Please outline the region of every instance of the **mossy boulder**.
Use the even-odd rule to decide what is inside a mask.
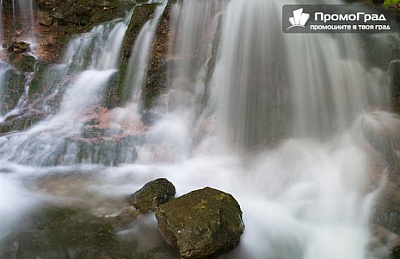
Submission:
[[[146,184],[139,190],[134,193],[131,197],[131,202],[133,206],[142,211],[148,212],[151,211],[155,211],[160,205],[165,203],[172,199],[175,195],[176,191],[174,186],[171,182],[164,178],[160,178],[149,182]]]
[[[159,206],[156,212],[156,216],[160,233],[167,243],[175,247],[182,258],[203,258],[208,257],[222,253],[237,246],[244,229],[244,224],[242,220],[242,212],[238,203],[232,195],[209,187],[194,191],[179,197],[169,202]]]

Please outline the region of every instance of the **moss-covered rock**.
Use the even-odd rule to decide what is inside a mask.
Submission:
[[[17,104],[20,98],[24,93],[25,89],[26,77],[22,74],[17,71],[10,69],[5,73],[4,78],[4,82],[3,89],[1,89],[0,102],[0,113],[4,114],[8,112],[14,108]]]
[[[29,114],[31,115],[12,117],[14,116],[9,117],[3,122],[0,123],[0,135],[10,132],[15,131],[21,131],[25,130],[38,122],[43,118],[42,114],[38,114],[34,115],[35,114]]]
[[[244,224],[242,220],[242,212],[239,205],[232,195],[209,187],[194,191],[179,197],[169,202],[159,206],[156,212],[156,217],[158,221],[159,231],[168,244],[172,245],[178,250],[181,257],[186,258],[203,258],[218,254],[234,247],[239,243],[240,237],[244,230]]]
[[[26,54],[23,55],[21,55],[21,56],[18,60],[15,65],[18,70],[24,72],[33,72],[35,67],[36,60],[33,56]]]
[[[176,191],[174,185],[165,178],[160,178],[149,182],[146,184],[139,190],[134,193],[131,197],[131,202],[133,206],[142,211],[148,212],[149,211],[155,211],[160,205],[165,203],[172,199],[175,195]]]

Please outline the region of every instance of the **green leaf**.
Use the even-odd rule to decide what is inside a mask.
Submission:
[[[399,3],[400,1],[400,0],[384,0],[384,3],[383,3],[385,7],[387,7],[391,5],[395,5]]]

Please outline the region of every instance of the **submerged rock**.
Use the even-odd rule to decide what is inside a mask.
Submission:
[[[175,195],[176,191],[174,185],[165,178],[160,178],[146,184],[139,190],[134,193],[131,197],[131,202],[133,206],[140,210],[147,212],[156,210],[158,206],[167,202],[172,199]]]
[[[156,217],[158,221],[159,231],[167,243],[175,247],[183,258],[204,258],[224,252],[238,245],[240,237],[244,230],[244,224],[242,220],[242,212],[239,205],[232,195],[209,187],[188,193],[160,206],[156,212]]]
[[[128,214],[123,214],[113,217],[97,217],[85,209],[69,208],[64,208],[56,206],[45,207],[40,209],[28,218],[20,225],[21,229],[16,233],[8,235],[4,234],[0,246],[0,258],[56,258],[60,259],[75,258],[95,259],[102,258],[157,258],[174,259],[174,254],[161,244],[156,242],[148,246],[143,250],[140,246],[144,233],[148,233],[152,230],[146,227],[145,220]],[[121,231],[126,231],[133,221],[133,226],[140,227],[138,233],[121,234]]]

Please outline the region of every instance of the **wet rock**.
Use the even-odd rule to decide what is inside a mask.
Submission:
[[[160,233],[167,243],[175,247],[182,258],[200,258],[209,257],[226,251],[233,248],[239,243],[240,237],[244,230],[244,224],[242,220],[242,212],[239,205],[232,195],[209,187],[194,191],[179,197],[165,204],[159,206],[156,213]]]
[[[157,235],[157,229],[147,224],[146,218],[139,218],[129,215],[120,215],[113,217],[97,217],[85,209],[69,208],[64,208],[56,206],[47,206],[29,216],[20,225],[20,229],[17,233],[2,236],[2,241],[0,244],[0,258],[55,258],[59,259],[78,258],[92,259],[103,258],[159,258],[172,259],[177,257],[160,242],[144,241],[152,244],[145,246],[141,246],[141,240],[151,232]],[[139,231],[131,232],[128,230],[133,224]],[[129,234],[121,234],[121,232],[129,232]]]
[[[141,121],[142,121],[144,125],[151,126],[155,124],[156,122],[160,120],[162,116],[161,114],[149,111],[147,111],[141,114]]]
[[[129,60],[133,47],[140,32],[146,22],[154,16],[156,5],[154,4],[142,4],[135,7],[134,14],[131,19],[126,32],[126,36],[123,43],[121,56],[122,60],[122,65],[120,71],[120,75],[117,87],[112,90],[113,94],[113,98],[118,101],[119,104],[124,104],[128,101],[130,101],[131,95],[131,87],[125,87],[125,79],[124,75],[126,74]]]
[[[400,246],[395,247],[392,251],[392,258],[395,259],[400,259]]]
[[[391,82],[392,108],[394,112],[399,113],[400,113],[400,61],[396,59],[396,61],[391,62],[388,69],[391,78]]]
[[[135,144],[135,138],[131,136],[127,136],[120,139],[116,139],[94,138],[95,139],[75,138],[67,139],[64,148],[59,155],[56,162],[58,164],[90,163],[102,164],[108,166],[114,166],[123,163],[131,163],[135,162],[137,155]],[[71,156],[71,154],[76,154],[75,156]]]
[[[18,60],[15,65],[18,70],[24,72],[33,72],[34,70],[35,65],[36,61],[35,57],[31,56],[32,55],[23,54]]]
[[[36,115],[24,115],[13,117],[15,116],[7,117],[5,121],[0,123],[0,135],[15,131],[21,131],[25,130],[43,119],[43,117],[40,113]]]
[[[167,65],[168,48],[168,44],[170,37],[170,17],[171,7],[172,3],[170,2],[166,7],[162,16],[159,23],[154,40],[153,51],[152,55],[149,60],[148,73],[147,80],[142,92],[143,108],[146,110],[157,106],[158,97],[165,92],[166,88],[167,88],[166,83],[167,76],[169,69]]]
[[[24,93],[25,89],[26,77],[23,75],[12,69],[11,69],[6,72],[4,76],[4,80],[5,84],[3,85],[3,89],[0,89],[0,113],[5,114],[13,109],[17,104],[21,97]]]
[[[400,237],[396,234],[385,228],[376,224],[372,224],[370,227],[371,235],[368,244],[368,251],[371,258],[381,259],[396,258],[392,257],[396,252],[398,246],[400,249]]]
[[[121,1],[117,0],[97,1],[90,0],[74,1],[48,0],[37,0],[38,12],[38,22],[34,30],[38,33],[38,45],[36,48],[35,53],[39,55],[41,59],[51,62],[58,62],[62,56],[63,50],[69,40],[78,34],[83,33],[88,31],[96,25],[122,17],[135,5],[134,1]]]
[[[163,204],[174,198],[176,191],[174,185],[165,178],[160,178],[146,184],[139,190],[134,193],[131,197],[131,203],[138,209],[145,212],[154,211],[162,204]]]
[[[0,255],[3,258],[14,258],[7,256],[17,255],[17,258],[65,258],[66,251],[75,251],[77,258],[93,258],[107,255],[109,256],[116,252],[118,245],[112,224],[104,219],[95,217],[87,213],[80,213],[74,210],[58,208],[47,208],[32,215],[32,221],[26,222],[23,231],[7,238],[5,243],[14,244],[11,246],[9,245],[2,249]]]
[[[28,51],[31,49],[29,48],[30,44],[25,42],[20,41],[22,42],[13,42],[9,48],[8,49],[9,52],[18,53],[23,53]]]

